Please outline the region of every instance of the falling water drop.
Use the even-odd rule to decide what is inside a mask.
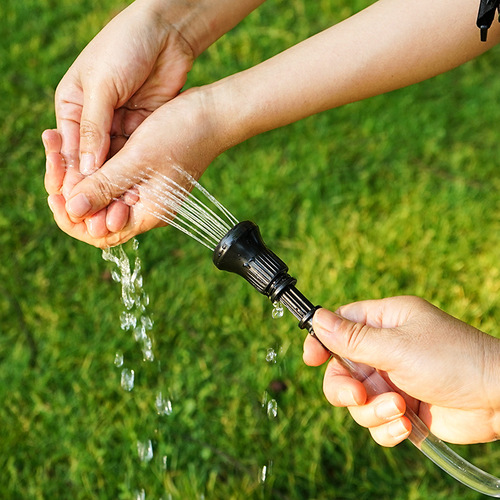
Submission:
[[[138,441],[137,444],[138,456],[141,461],[146,463],[151,461],[153,457],[153,448],[151,440],[147,440],[149,441],[143,442]]]
[[[123,365],[124,357],[122,352],[120,351],[118,351],[115,355],[114,364],[115,366],[120,367]]]
[[[135,500],[145,500],[146,496],[145,494],[145,490],[143,489],[139,490],[141,491],[135,491]]]
[[[268,464],[263,466],[260,470],[259,477],[259,482],[264,483],[268,477],[272,474],[272,470],[273,464],[272,460],[269,460]]]
[[[161,391],[159,391],[156,397],[155,401],[155,405],[157,413],[157,414],[162,416],[169,415],[172,413],[172,405],[171,401],[164,398]]]
[[[272,318],[277,319],[283,317],[284,311],[283,305],[278,301],[277,301],[273,303]]]
[[[121,385],[123,389],[130,392],[133,388],[134,386],[134,382],[135,374],[134,370],[126,368],[122,370],[121,375]]]
[[[276,351],[272,348],[267,349],[266,360],[267,361],[270,363],[276,363],[277,359],[277,355]]]
[[[278,414],[278,405],[276,399],[272,399],[268,401],[267,406],[267,414],[269,418],[276,418]]]
[[[268,466],[264,465],[261,470],[259,479],[261,483],[265,482],[266,481],[267,471],[267,467]]]

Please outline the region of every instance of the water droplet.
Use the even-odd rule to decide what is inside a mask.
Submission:
[[[168,458],[166,455],[162,457],[162,465],[164,470],[166,471],[168,468]]]
[[[136,251],[138,250],[139,246],[139,242],[138,240],[134,238],[132,242],[133,250]]]
[[[123,365],[124,358],[122,352],[118,351],[115,355],[114,364],[115,366],[120,367]]]
[[[134,329],[134,338],[136,342],[143,341],[147,338],[146,331],[143,325],[139,325],[141,326],[136,326]]]
[[[153,448],[151,440],[149,440],[145,442],[144,443],[139,441],[137,442],[137,446],[139,459],[143,462],[149,462],[152,460],[153,456]]]
[[[277,354],[272,347],[267,350],[266,361],[267,361],[271,363],[276,363],[277,361]]]
[[[122,370],[121,375],[121,385],[123,389],[128,391],[132,391],[134,384],[135,373],[133,369],[124,369]]]
[[[141,491],[135,491],[135,500],[145,500],[146,496],[145,494],[145,490],[143,489],[139,490]]]
[[[267,415],[271,418],[276,418],[278,413],[278,405],[276,400],[275,399],[271,399],[267,404]]]
[[[268,477],[272,474],[272,470],[273,462],[270,460],[267,465],[264,465],[261,470],[260,468],[259,478],[259,482],[264,483]]]
[[[152,362],[154,361],[154,354],[151,348],[149,347],[143,347],[142,351],[143,353],[143,361],[147,361]]]
[[[161,391],[159,391],[156,397],[155,401],[155,405],[157,413],[162,416],[166,415],[170,415],[172,412],[172,405],[171,401],[164,398]]]
[[[152,330],[154,322],[153,321],[150,317],[146,316],[142,316],[141,319],[141,323],[147,331]]]
[[[264,465],[261,470],[260,473],[260,478],[259,478],[262,483],[266,481],[267,473],[267,467],[268,466]]]
[[[277,301],[273,303],[272,319],[278,319],[282,317],[283,317],[284,311],[283,305],[279,302]]]

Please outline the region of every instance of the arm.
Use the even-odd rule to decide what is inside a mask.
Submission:
[[[397,89],[429,78],[449,70],[481,54],[500,40],[500,30],[497,23],[493,24],[487,44],[482,42],[475,21],[477,13],[477,1],[473,0],[422,0],[415,2],[400,0],[381,0],[354,16],[312,37],[267,61],[244,72],[232,76],[213,85],[213,102],[219,103],[219,112],[227,126],[228,146],[268,130],[288,124],[315,113]]]
[[[140,185],[141,172],[150,166],[168,175],[170,161],[174,161],[196,177],[200,176],[214,158],[223,151],[257,134],[285,125],[321,111],[390,91],[425,79],[446,71],[482,53],[500,40],[500,30],[497,23],[492,27],[487,43],[482,43],[475,22],[477,10],[476,0],[423,0],[416,2],[401,0],[381,0],[352,17],[306,40],[261,64],[211,84],[184,93],[158,109],[144,121],[120,152],[105,164],[102,170],[82,181],[66,194],[66,214],[62,212],[62,203],[53,204],[57,223],[72,235],[74,226],[92,217],[133,186],[114,186],[109,180],[119,175],[134,179],[134,188]],[[99,246],[128,239],[132,235],[155,227],[157,222],[135,220],[125,211],[120,220],[111,225],[100,224],[99,241],[90,233],[84,240]],[[126,229],[126,233],[119,234],[120,229]]]

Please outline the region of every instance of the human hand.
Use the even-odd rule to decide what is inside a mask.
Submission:
[[[177,95],[184,84],[194,59],[193,51],[184,38],[152,1],[136,1],[114,18],[85,48],[62,79],[56,90],[55,105],[57,128],[61,136],[61,154],[68,169],[63,181],[62,193],[67,197],[75,185],[82,179],[82,175],[89,175],[102,165],[108,156],[119,150],[141,122],[157,108]]]
[[[49,196],[48,200],[56,222],[63,231],[78,239],[102,248],[116,245],[152,228],[167,224],[164,216],[167,211],[159,209],[158,200],[165,192],[165,178],[171,179],[189,190],[193,187],[184,171],[197,180],[211,161],[220,151],[221,145],[216,137],[212,121],[205,113],[206,107],[201,101],[197,90],[192,90],[181,95],[158,109],[145,120],[122,148],[97,171],[78,182],[68,194],[64,194],[64,180],[74,167],[68,166],[61,151],[62,139],[56,130],[44,131],[43,138],[47,159],[45,186]]]
[[[324,309],[318,310],[313,319],[313,326],[316,336],[329,350],[347,359],[375,367],[396,391],[377,395],[368,395],[363,383],[353,379],[334,357],[329,362],[325,373],[323,390],[328,401],[335,406],[347,406],[355,421],[369,429],[375,441],[383,446],[395,446],[411,433],[411,424],[405,416],[406,405],[410,406],[437,437],[452,443],[475,443],[496,440],[500,433],[500,400],[499,379],[500,341],[450,316],[422,299],[415,297],[395,297],[386,299],[359,302],[343,306],[333,313]],[[304,342],[304,361],[311,366],[318,366],[329,359],[330,355],[311,335]]]

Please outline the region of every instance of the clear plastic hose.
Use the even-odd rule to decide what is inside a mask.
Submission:
[[[408,439],[425,455],[437,465],[451,476],[468,487],[485,495],[500,498],[500,479],[493,476],[483,471],[464,459],[450,448],[446,444],[431,433],[427,427],[411,409],[407,408],[405,414],[412,424],[412,431]],[[335,355],[338,360],[351,374],[356,379],[362,381],[369,392],[373,394],[378,394],[394,391],[380,374],[371,368],[353,362]]]

